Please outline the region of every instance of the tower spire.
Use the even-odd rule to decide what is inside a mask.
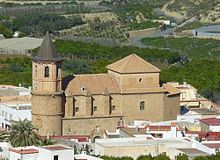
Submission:
[[[44,39],[38,52],[36,56],[32,58],[35,61],[62,61],[63,59],[57,52],[54,46],[50,36],[49,32],[47,31]]]

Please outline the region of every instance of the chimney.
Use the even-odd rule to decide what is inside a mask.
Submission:
[[[176,138],[177,136],[177,129],[176,122],[172,122],[171,125],[171,138]]]

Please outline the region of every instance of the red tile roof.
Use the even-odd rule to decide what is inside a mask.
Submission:
[[[220,143],[205,143],[202,145],[204,145],[210,148],[214,148],[219,149],[220,147]]]
[[[38,150],[29,148],[30,149],[20,148],[11,148],[8,150],[19,154],[32,154],[40,152]]]
[[[91,136],[88,136],[84,135],[86,136],[78,135],[71,135],[69,136],[49,136],[49,138],[54,139],[66,139],[64,140],[76,139],[80,142],[88,142],[90,137]]]
[[[66,147],[57,145],[53,145],[51,146],[45,146],[42,148],[47,149],[52,151],[53,150],[60,150],[69,149]]]
[[[199,136],[197,137],[203,138],[207,141],[219,141],[220,139],[220,132],[211,132],[197,131],[187,131],[184,133],[189,134],[196,134]]]
[[[171,131],[171,125],[153,125],[155,126],[151,125],[149,126],[145,127],[150,129],[150,131]],[[180,131],[183,129],[180,129],[177,125],[177,130]]]
[[[200,119],[200,121],[208,125],[213,126],[220,126],[220,119],[216,118],[208,118],[204,119]]]

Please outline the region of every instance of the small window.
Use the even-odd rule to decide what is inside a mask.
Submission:
[[[58,155],[54,155],[54,160],[58,160]]]
[[[49,77],[49,67],[47,66],[46,65],[45,70],[44,77]]]
[[[7,111],[5,114],[5,117],[7,120],[8,116]]]
[[[183,100],[186,99],[186,92],[183,92],[182,94],[182,98]]]
[[[59,68],[60,67],[56,66],[56,77],[60,76],[59,75]]]
[[[140,110],[144,110],[145,108],[145,103],[146,102],[142,101],[140,103]]]
[[[142,78],[141,79],[140,77],[139,82],[142,82]]]
[[[76,107],[75,110],[75,112],[79,112],[79,107]]]
[[[97,111],[97,106],[94,106],[94,111]]]
[[[11,121],[13,117],[12,118],[12,114],[10,114],[10,116],[9,120]]]
[[[112,110],[115,110],[115,105],[113,105],[112,108]]]

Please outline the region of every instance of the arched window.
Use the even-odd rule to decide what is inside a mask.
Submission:
[[[44,77],[49,77],[49,67],[47,65],[44,70]]]

